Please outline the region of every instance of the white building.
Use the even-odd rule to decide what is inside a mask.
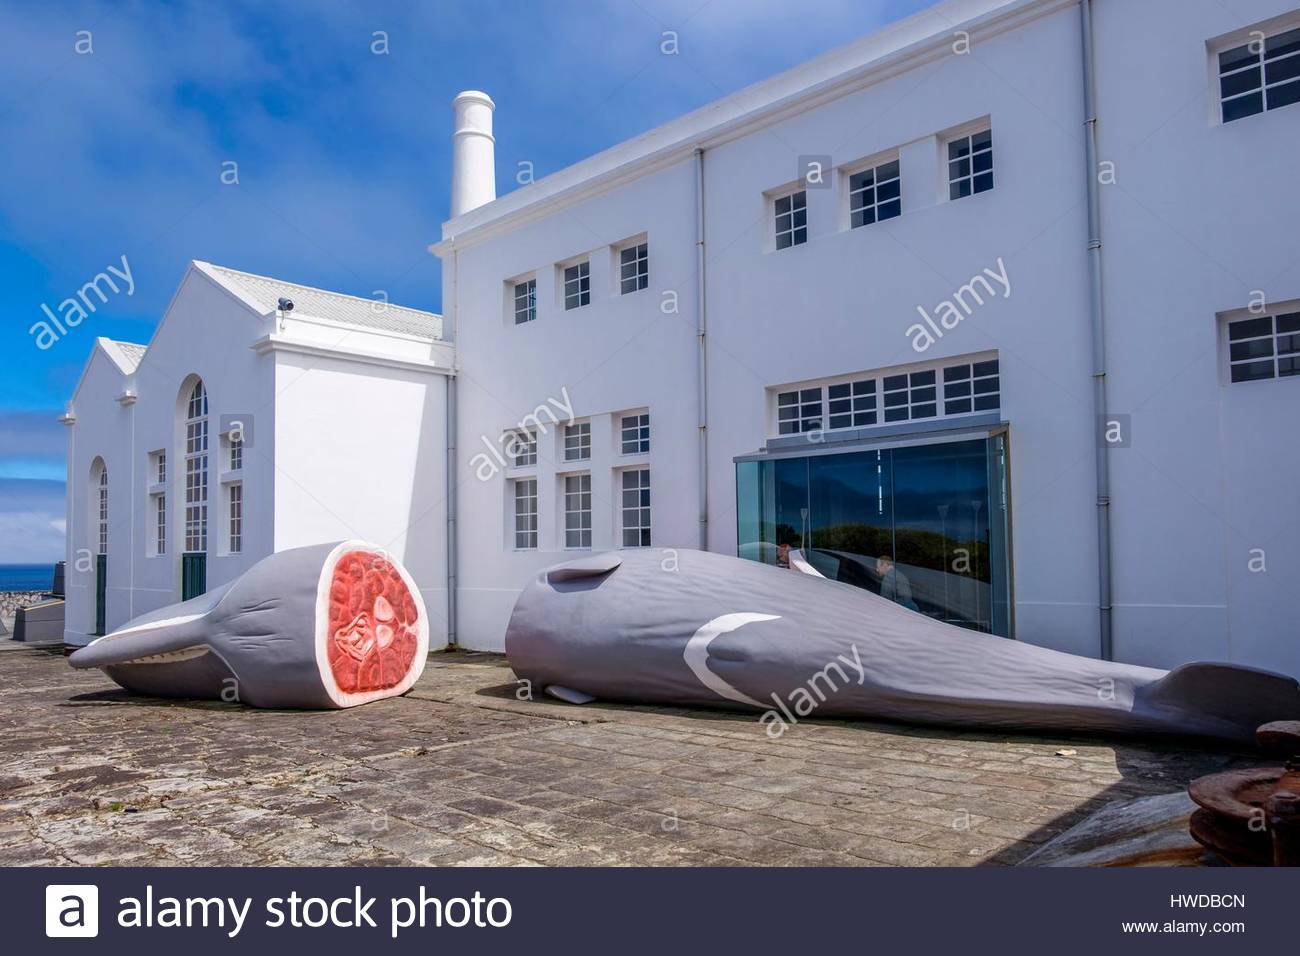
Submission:
[[[226,582],[268,554],[285,548],[356,537],[378,543],[403,561],[421,588],[437,634],[445,617],[446,383],[453,351],[441,338],[441,318],[434,314],[346,296],[196,262],[190,266],[148,346],[98,339],[63,420],[69,425],[66,643],[81,644],[141,613]]]
[[[1300,674],[1291,590],[1300,576],[1297,415],[1300,404],[1300,199],[1295,170],[1300,124],[1300,12],[1291,0],[952,0],[496,199],[491,100],[480,92],[457,97],[451,212],[440,243],[447,332],[410,337],[360,321],[276,316],[274,298],[305,293],[196,264],[143,360],[104,342],[74,399],[69,569],[79,548],[94,551],[95,455],[109,465],[109,510],[132,509],[127,542],[110,544],[108,623],[180,596],[180,473],[159,490],[145,479],[159,449],[182,461],[186,387],[202,376],[214,414],[244,414],[253,394],[265,472],[244,471],[250,527],[241,556],[223,554],[227,475],[213,465],[208,583],[228,578],[259,553],[348,535],[392,542],[461,646],[500,650],[514,598],[531,575],[579,550],[699,547],[783,564],[797,547],[820,572],[884,593],[941,619],[1066,651],[1165,667],[1193,659],[1229,660]],[[90,577],[70,571],[70,640],[91,629]],[[169,557],[152,558],[154,495],[168,495]],[[347,332],[349,342],[330,351],[319,336]]]
[[[823,572],[893,593],[926,613],[1062,650],[1154,665],[1215,658],[1300,673],[1292,591],[1300,573],[1297,343],[1300,106],[1300,13],[1294,0],[1094,0],[1091,56],[1085,56],[1085,6],[1076,0],[952,0],[494,200],[490,100],[477,93],[457,102],[455,217],[443,226],[444,308],[458,348],[457,638],[466,646],[499,649],[513,600],[528,576],[577,548],[697,546],[774,561],[800,545]],[[508,468],[488,469],[477,455],[523,423],[541,432]],[[575,408],[572,432],[526,419],[554,398]],[[1085,98],[1089,62],[1095,69],[1097,159],[1090,158]],[[1090,182],[1094,182],[1101,234],[1090,231]],[[894,558],[909,588],[876,560]]]

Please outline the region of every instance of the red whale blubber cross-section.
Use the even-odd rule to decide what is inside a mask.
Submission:
[[[402,576],[391,562],[377,553],[366,551],[351,551],[342,556],[336,564],[331,581],[328,632],[329,663],[339,690],[346,693],[372,692],[388,689],[401,682],[412,669],[418,645],[419,611]]]

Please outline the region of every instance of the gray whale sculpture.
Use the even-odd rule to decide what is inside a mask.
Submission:
[[[944,624],[853,586],[737,558],[699,551],[654,549],[597,555],[542,571],[524,588],[513,610],[504,644],[515,675],[563,700],[580,703],[591,699],[760,710],[770,736],[782,733],[788,718],[838,716],[1025,731],[1181,735],[1250,744],[1257,726],[1271,720],[1300,718],[1300,685],[1290,677],[1228,664],[1192,663],[1167,671],[1081,657]]]
[[[404,693],[418,680],[427,659],[429,619],[418,587],[401,564],[376,546],[356,540],[284,550],[262,559],[235,580],[195,598],[144,614],[69,656],[73,668],[100,668],[123,688],[147,695],[236,701],[267,708],[344,708]]]

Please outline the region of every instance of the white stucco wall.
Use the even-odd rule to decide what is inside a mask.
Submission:
[[[710,545],[735,553],[734,456],[758,449],[768,436],[765,388],[792,382],[993,350],[1001,357],[1001,415],[1010,422],[1013,556],[1017,638],[1076,653],[1098,654],[1097,550],[1080,25],[1077,5],[1049,3],[1010,31],[978,37],[970,55],[945,55],[708,149],[705,166],[708,228]],[[1287,588],[1297,573],[1297,445],[1284,437],[1300,400],[1296,380],[1226,386],[1215,313],[1247,306],[1250,289],[1264,288],[1273,302],[1300,298],[1300,264],[1294,257],[1296,107],[1221,127],[1213,123],[1209,39],[1295,8],[1288,0],[1249,0],[1230,9],[1210,0],[1097,3],[1101,159],[1116,162],[1119,184],[1103,190],[1111,407],[1132,418],[1133,444],[1112,453],[1116,657],[1166,667],[1191,659],[1230,660],[1300,673]],[[502,219],[488,206],[444,225],[444,283],[457,316],[461,366],[461,642],[499,650],[512,600],[530,573],[561,558],[555,476],[565,465],[539,459],[542,542],[538,552],[516,553],[507,545],[507,473],[480,481],[471,474],[472,449],[566,386],[580,417],[643,405],[651,408],[655,545],[693,547],[697,537],[693,163],[687,158],[623,182],[585,192],[565,174],[532,188],[549,199],[529,208],[526,191],[501,199]],[[764,193],[798,178],[798,156],[828,154],[836,167],[891,149],[899,150],[904,185],[902,218],[859,229],[843,228],[844,183],[808,192],[810,241],[796,248],[767,252]],[[920,305],[930,309],[1001,257],[1013,294],[983,307],[923,354],[914,353],[906,332]],[[996,188],[991,192],[949,203],[944,189],[941,133],[988,116],[994,133]],[[608,246],[643,231],[651,249],[650,290],[624,299],[609,296]],[[556,307],[555,265],[592,249],[593,304],[567,314]],[[536,322],[515,328],[506,314],[507,280],[536,270],[541,314]],[[654,314],[665,288],[680,293],[680,316]],[[612,489],[612,461],[596,459],[593,489]],[[1249,548],[1266,549],[1267,575],[1248,571]]]

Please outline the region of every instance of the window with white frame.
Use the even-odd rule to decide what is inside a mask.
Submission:
[[[1300,375],[1300,311],[1283,314],[1245,318],[1228,322],[1230,380],[1234,383],[1247,382]]]
[[[849,180],[850,226],[854,228],[897,217],[901,214],[901,185],[900,162],[897,159],[850,174]]]
[[[1300,28],[1260,39],[1256,37],[1246,44],[1219,52],[1217,59],[1222,122],[1226,123],[1249,116],[1300,102]]]
[[[927,370],[884,376],[883,383],[884,414],[886,423],[936,417],[937,411],[936,370]]]
[[[234,471],[242,469],[243,455],[243,438],[237,435],[232,435],[229,440],[229,470]]]
[[[590,421],[565,425],[564,435],[564,461],[577,461],[588,460],[591,455],[591,428]]]
[[[995,360],[948,366],[943,369],[944,391],[944,415],[950,415],[995,410],[1000,407],[1000,396],[999,361]]]
[[[563,275],[564,301],[565,309],[569,310],[588,305],[590,301],[590,262],[585,260],[573,265],[565,267]]]
[[[98,486],[97,531],[97,554],[106,555],[108,547],[108,469],[104,467],[100,470]]]
[[[650,470],[647,468],[622,471],[621,507],[622,517],[622,543],[624,547],[648,547],[651,543],[650,476]]]
[[[592,544],[591,501],[591,474],[568,475],[564,479],[565,547],[571,549],[589,549]]]
[[[520,550],[536,549],[538,545],[538,511],[537,478],[517,479],[513,482],[514,500],[514,547]]]
[[[228,485],[228,507],[229,529],[228,549],[231,554],[241,553],[242,549],[242,524],[243,520],[242,497],[242,484],[237,482]]]
[[[777,435],[789,435],[824,429],[832,431],[994,411],[1000,408],[1000,379],[998,358],[949,361],[926,368],[909,371],[882,370],[823,381],[817,384],[777,392]]]
[[[185,432],[185,552],[205,552],[207,548],[208,472],[208,400],[204,384],[200,381],[195,383],[188,399]]]
[[[807,239],[807,206],[805,190],[800,190],[775,198],[773,203],[775,235],[775,245],[778,250],[805,243]]]
[[[782,392],[778,394],[778,433],[784,435],[817,430],[822,428],[822,390],[819,386]]]
[[[648,453],[650,449],[650,417],[648,413],[635,414],[623,416],[621,420],[621,454],[630,455]]]
[[[513,467],[524,467],[536,465],[537,461],[537,433],[527,429],[522,429],[517,431],[510,433],[507,442],[507,452]]]
[[[830,429],[871,426],[876,424],[878,412],[877,404],[876,382],[873,378],[833,384],[828,387],[829,411],[828,421]]]
[[[536,278],[531,278],[513,284],[513,314],[515,324],[523,324],[537,319],[536,287]]]
[[[166,480],[166,450],[161,450],[156,453],[155,461],[156,469],[156,477],[155,479],[158,484],[165,484]]]
[[[648,244],[644,242],[621,249],[619,253],[620,275],[620,294],[627,294],[647,288],[648,284]]]
[[[167,515],[166,494],[155,495],[155,555],[165,555],[167,551]]]
[[[993,167],[993,149],[991,128],[955,138],[948,142],[948,176],[950,187],[950,199],[954,200],[991,190],[994,184]]]

